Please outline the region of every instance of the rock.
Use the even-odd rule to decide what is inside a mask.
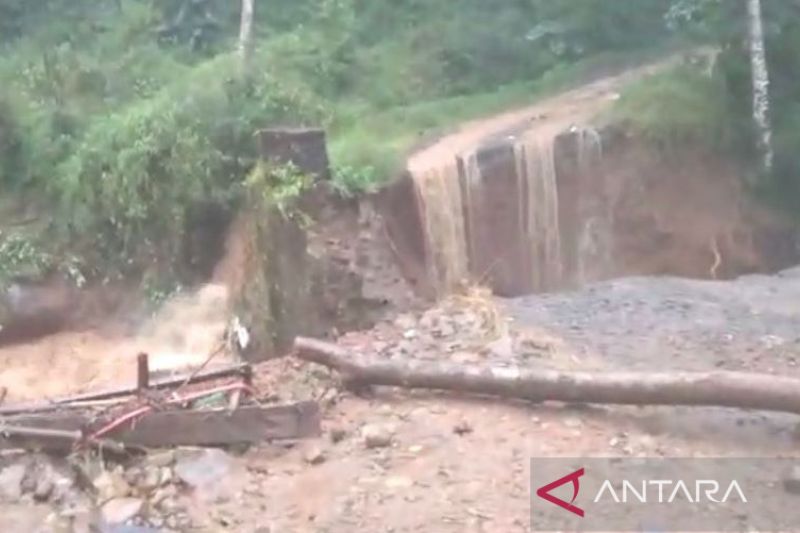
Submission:
[[[165,502],[172,502],[177,494],[177,490],[174,486],[170,485],[154,492],[149,501],[155,506],[169,510],[170,503],[165,504]]]
[[[122,498],[130,495],[131,491],[130,486],[123,476],[121,470],[117,469],[113,471],[104,471],[92,482],[97,492],[97,498],[98,502],[103,503],[109,500]]]
[[[315,465],[319,465],[326,461],[326,457],[322,448],[322,447],[317,444],[313,444],[308,446],[304,453],[304,459],[308,464]]]
[[[163,467],[160,469],[159,482],[160,486],[168,485],[173,479],[173,473],[171,469],[167,467]]]
[[[146,459],[147,465],[155,467],[167,467],[172,466],[175,462],[176,454],[174,450],[166,450],[166,451],[150,454]]]
[[[796,465],[791,468],[786,474],[782,480],[783,487],[785,491],[792,494],[796,494],[800,495],[800,465]]]
[[[51,476],[42,476],[37,481],[36,486],[33,492],[34,501],[42,502],[47,501],[54,492],[55,485]]]
[[[392,444],[393,438],[392,432],[385,426],[373,425],[367,425],[362,428],[361,433],[365,446],[369,449],[389,447]]]
[[[345,438],[347,434],[346,430],[339,428],[333,428],[330,432],[330,438],[333,443],[337,443],[341,442]]]
[[[77,515],[70,520],[71,528],[67,530],[70,533],[104,533],[109,532],[113,533],[114,531],[113,526],[104,525],[101,523],[100,512],[98,510],[94,512],[87,512]]]
[[[22,494],[32,493],[35,491],[38,480],[42,472],[45,463],[34,460],[34,461],[26,464],[25,473],[20,483],[20,489]]]
[[[22,483],[27,471],[27,466],[23,464],[13,464],[0,471],[0,498],[12,501],[16,501],[20,499],[22,495]]]
[[[192,496],[209,504],[229,501],[232,496],[240,491],[246,483],[245,468],[227,453],[218,449],[184,449],[178,454],[174,472],[175,477],[192,490]]]
[[[469,422],[463,420],[456,424],[453,428],[453,432],[458,435],[461,436],[472,433],[473,429]]]
[[[114,525],[123,524],[127,522],[140,514],[144,507],[144,501],[137,498],[116,498],[110,500],[103,505],[101,510],[103,521],[109,525]]]
[[[228,454],[221,450],[216,449],[186,450],[182,457],[178,457],[176,463],[174,471],[176,476],[184,483],[189,486],[195,488],[212,484],[228,474],[231,468],[233,460]]]
[[[148,491],[151,491],[157,488],[161,485],[161,469],[157,468],[151,468],[146,470],[141,482],[140,483],[140,487]]]
[[[167,527],[171,530],[177,530],[179,524],[178,523],[178,519],[175,515],[171,515],[166,518],[165,523]]]

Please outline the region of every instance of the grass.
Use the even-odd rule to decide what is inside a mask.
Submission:
[[[329,132],[330,154],[335,168],[368,169],[369,178],[361,179],[358,183],[373,187],[393,177],[401,168],[405,157],[417,146],[442,135],[458,124],[488,116],[524,105],[532,104],[543,98],[603,76],[646,62],[664,54],[664,48],[637,52],[600,54],[570,65],[564,64],[552,69],[537,79],[520,81],[502,86],[493,91],[420,102],[411,105],[378,110],[366,103],[353,103],[340,105]]]
[[[663,148],[669,149],[690,144],[723,149],[731,144],[731,128],[725,100],[722,96],[725,92],[722,82],[698,68],[690,65],[681,65],[669,70],[638,81],[625,89],[617,103],[605,117],[607,121],[621,123],[645,140]]]

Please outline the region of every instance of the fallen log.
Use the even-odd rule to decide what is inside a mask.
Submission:
[[[800,380],[783,376],[725,371],[701,372],[661,372],[657,373],[611,372],[604,373],[572,372],[534,368],[483,367],[412,361],[406,363],[370,361],[356,356],[335,344],[308,338],[296,338],[294,355],[304,360],[320,364],[340,372],[346,381],[358,385],[377,385],[459,392],[526,400],[534,402],[555,401],[560,402],[638,405],[713,406],[784,412],[800,414]]]

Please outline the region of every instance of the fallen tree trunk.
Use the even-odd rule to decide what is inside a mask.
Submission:
[[[608,404],[714,406],[785,412],[800,414],[800,379],[771,375],[720,371],[692,373],[688,372],[652,373],[618,372],[596,373],[524,368],[484,367],[422,362],[374,362],[359,358],[336,345],[314,339],[298,338],[295,342],[295,355],[304,360],[320,364],[340,372],[346,380],[354,384],[394,386],[413,389],[428,389],[487,395],[538,402],[549,401]]]

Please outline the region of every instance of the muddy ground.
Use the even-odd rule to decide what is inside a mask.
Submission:
[[[207,457],[200,469],[215,471],[211,484],[185,477],[186,463],[194,452],[179,450],[167,461],[158,454],[115,474],[128,482],[110,484],[98,468],[91,475],[101,490],[94,497],[55,475],[55,489],[45,497],[37,496],[37,474],[19,491],[13,486],[21,480],[0,470],[4,531],[86,531],[87,524],[118,510],[113,502],[128,503],[131,521],[156,531],[327,532],[375,531],[408,532],[447,531],[506,532],[529,530],[529,460],[541,456],[793,456],[798,445],[794,435],[797,417],[711,408],[696,408],[535,405],[430,393],[380,389],[359,396],[341,389],[335,376],[320,368],[287,358],[260,365],[258,387],[280,401],[318,398],[324,409],[324,434],[318,439],[295,443],[279,443]],[[498,301],[478,291],[450,299],[425,312],[402,315],[371,330],[347,334],[339,342],[354,351],[400,361],[410,357],[477,364],[545,366],[566,369],[701,370],[719,368],[797,375],[796,358],[800,355],[799,272],[792,269],[775,276],[750,276],[733,281],[714,282],[669,278],[628,278],[597,284],[575,292]]]

